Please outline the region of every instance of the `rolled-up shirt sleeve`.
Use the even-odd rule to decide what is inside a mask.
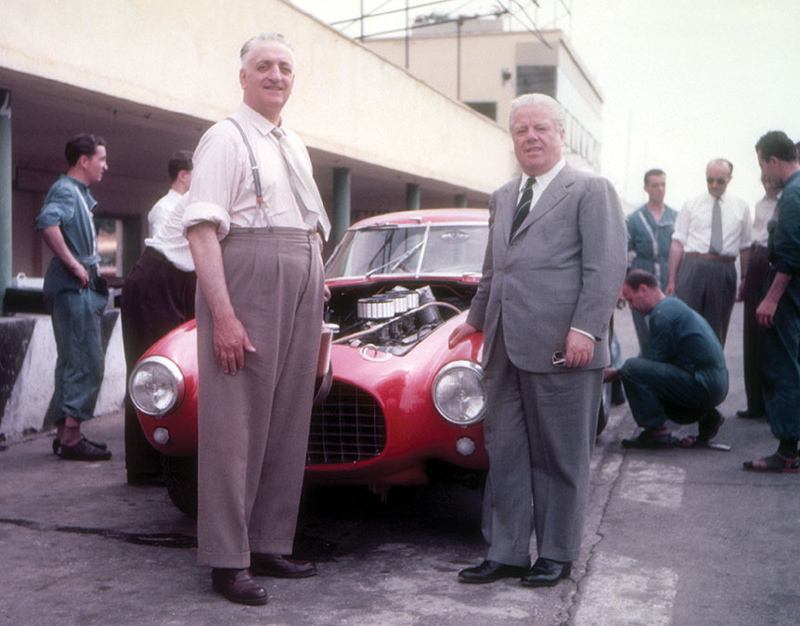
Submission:
[[[678,214],[675,220],[672,240],[677,241],[685,246],[688,241],[688,232],[690,217],[690,209],[688,209],[688,201]]]
[[[48,227],[60,225],[64,222],[71,220],[74,214],[76,203],[74,196],[66,186],[62,185],[54,185],[48,195],[46,203],[37,217],[35,221],[35,226],[37,230],[42,230]]]
[[[240,176],[236,145],[226,133],[215,132],[216,127],[212,127],[201,139],[193,155],[193,165],[192,182],[187,195],[187,206],[182,221],[184,236],[189,228],[203,222],[211,222],[216,226],[218,239],[223,240],[230,230],[231,222],[231,209],[234,205],[239,184]]]

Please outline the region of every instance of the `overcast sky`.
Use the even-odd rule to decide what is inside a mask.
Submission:
[[[602,173],[611,179],[621,196],[635,206],[646,200],[642,187],[642,175],[648,168],[659,167],[667,172],[667,203],[678,209],[689,198],[705,190],[705,165],[711,158],[724,157],[734,162],[734,178],[727,191],[744,198],[751,206],[763,195],[754,148],[755,141],[767,130],[784,130],[796,142],[800,136],[800,0],[571,0],[571,41],[578,55],[597,82],[604,97]],[[358,16],[362,0],[291,0],[294,4],[327,22]],[[488,0],[454,0],[417,11],[472,15],[493,11],[499,4]],[[539,12],[531,11],[542,28],[552,27],[554,18],[566,32],[570,26],[555,0],[539,0]],[[404,7],[404,0],[363,0],[366,11]],[[374,32],[379,23],[371,22],[366,32]],[[347,35],[358,36],[358,28],[349,28]],[[397,16],[394,23],[402,27],[404,16]],[[412,7],[425,0],[408,0]]]

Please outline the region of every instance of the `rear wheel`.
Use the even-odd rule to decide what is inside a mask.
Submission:
[[[186,515],[193,518],[197,517],[197,457],[173,457],[162,455],[162,467],[169,497],[175,506]]]

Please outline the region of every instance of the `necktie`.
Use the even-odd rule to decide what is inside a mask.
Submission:
[[[721,206],[718,197],[714,203],[712,213],[711,235],[710,244],[710,252],[713,254],[721,254],[723,246]]]
[[[529,213],[533,194],[532,190],[532,186],[535,182],[535,177],[529,177],[524,188],[515,212],[512,222],[510,238],[513,238],[515,233]]]
[[[280,128],[275,127],[271,132],[278,140],[284,160],[287,166],[291,187],[304,219],[308,224],[308,220],[315,222],[309,225],[313,227],[317,222],[327,240],[331,226],[325,210],[316,184],[309,168],[299,157],[288,136]]]

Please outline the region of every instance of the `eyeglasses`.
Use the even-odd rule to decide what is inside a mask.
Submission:
[[[723,185],[727,183],[727,179],[723,178],[718,178],[708,177],[706,180],[709,185],[713,184],[716,182],[717,185]]]

